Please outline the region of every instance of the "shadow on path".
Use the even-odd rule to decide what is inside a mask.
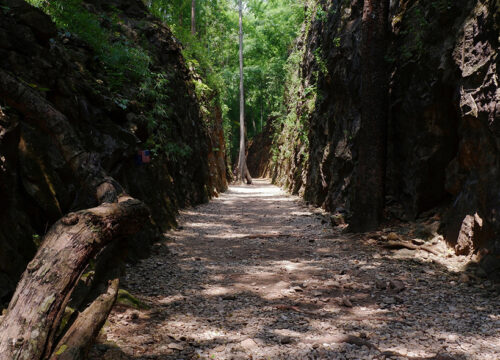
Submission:
[[[439,359],[436,354],[448,354],[448,359],[497,359],[500,352],[500,301],[498,296],[482,283],[460,283],[459,274],[451,272],[432,255],[419,257],[409,250],[388,251],[375,244],[364,242],[359,236],[343,234],[331,227],[327,218],[320,210],[307,207],[297,198],[286,194],[263,180],[256,180],[253,186],[232,186],[229,191],[210,203],[183,211],[179,217],[180,229],[167,233],[168,241],[155,245],[152,256],[129,268],[122,282],[124,287],[150,307],[144,311],[116,306],[103,333],[92,351],[91,359],[380,359],[399,353],[402,359]]]

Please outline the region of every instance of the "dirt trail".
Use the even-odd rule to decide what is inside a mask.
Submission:
[[[138,309],[117,305],[91,354],[91,359],[382,359],[500,359],[500,298],[492,284],[485,280],[467,276],[457,270],[462,259],[409,250],[386,250],[377,241],[343,233],[333,228],[320,210],[309,207],[296,197],[290,196],[263,180],[257,180],[253,186],[232,186],[227,193],[207,204],[182,212],[179,219],[180,229],[167,233],[168,241],[155,245],[152,256],[129,268],[121,285],[147,305],[149,309]]]

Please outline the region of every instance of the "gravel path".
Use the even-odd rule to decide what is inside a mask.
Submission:
[[[153,255],[128,269],[121,286],[147,305],[147,310],[117,305],[91,353],[91,359],[334,359],[500,359],[500,299],[498,287],[470,272],[464,272],[465,259],[450,255],[443,244],[435,244],[438,255],[419,250],[390,250],[382,247],[386,237],[375,234],[350,235],[332,227],[327,215],[262,180],[251,186],[231,186],[229,191],[207,204],[183,211],[179,217],[180,229],[167,233],[167,242],[154,245]]]

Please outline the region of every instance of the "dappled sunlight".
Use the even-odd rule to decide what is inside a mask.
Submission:
[[[417,261],[386,250],[367,246],[355,235],[346,236],[332,229],[322,215],[312,211],[293,197],[285,195],[266,185],[263,189],[255,185],[251,187],[232,187],[228,193],[210,203],[181,213],[180,228],[165,234],[170,242],[159,245],[174,252],[175,256],[156,256],[142,261],[124,278],[124,285],[152,309],[140,310],[137,320],[129,320],[135,310],[114,311],[105,339],[117,344],[124,353],[137,359],[144,355],[157,359],[178,359],[179,350],[201,358],[231,359],[235,353],[256,358],[285,358],[292,350],[299,354],[292,359],[305,359],[311,353],[320,350],[330,355],[324,358],[374,359],[383,351],[392,351],[411,359],[433,357],[441,348],[435,344],[446,345],[448,352],[462,354],[468,349],[481,350],[487,359],[493,359],[494,349],[499,349],[498,335],[476,321],[499,321],[500,310],[479,299],[474,292],[461,291],[466,297],[458,299],[459,307],[450,312],[445,298],[440,294],[454,291],[454,285],[445,279],[456,275],[437,262]],[[440,309],[439,315],[428,313],[429,306]],[[463,322],[471,323],[469,327],[456,327]],[[262,199],[252,196],[258,194],[272,197]],[[140,342],[149,344],[145,351]]]

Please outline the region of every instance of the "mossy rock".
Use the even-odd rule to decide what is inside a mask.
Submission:
[[[132,295],[127,291],[123,289],[119,289],[116,304],[137,309],[149,309],[149,306],[144,303]]]

